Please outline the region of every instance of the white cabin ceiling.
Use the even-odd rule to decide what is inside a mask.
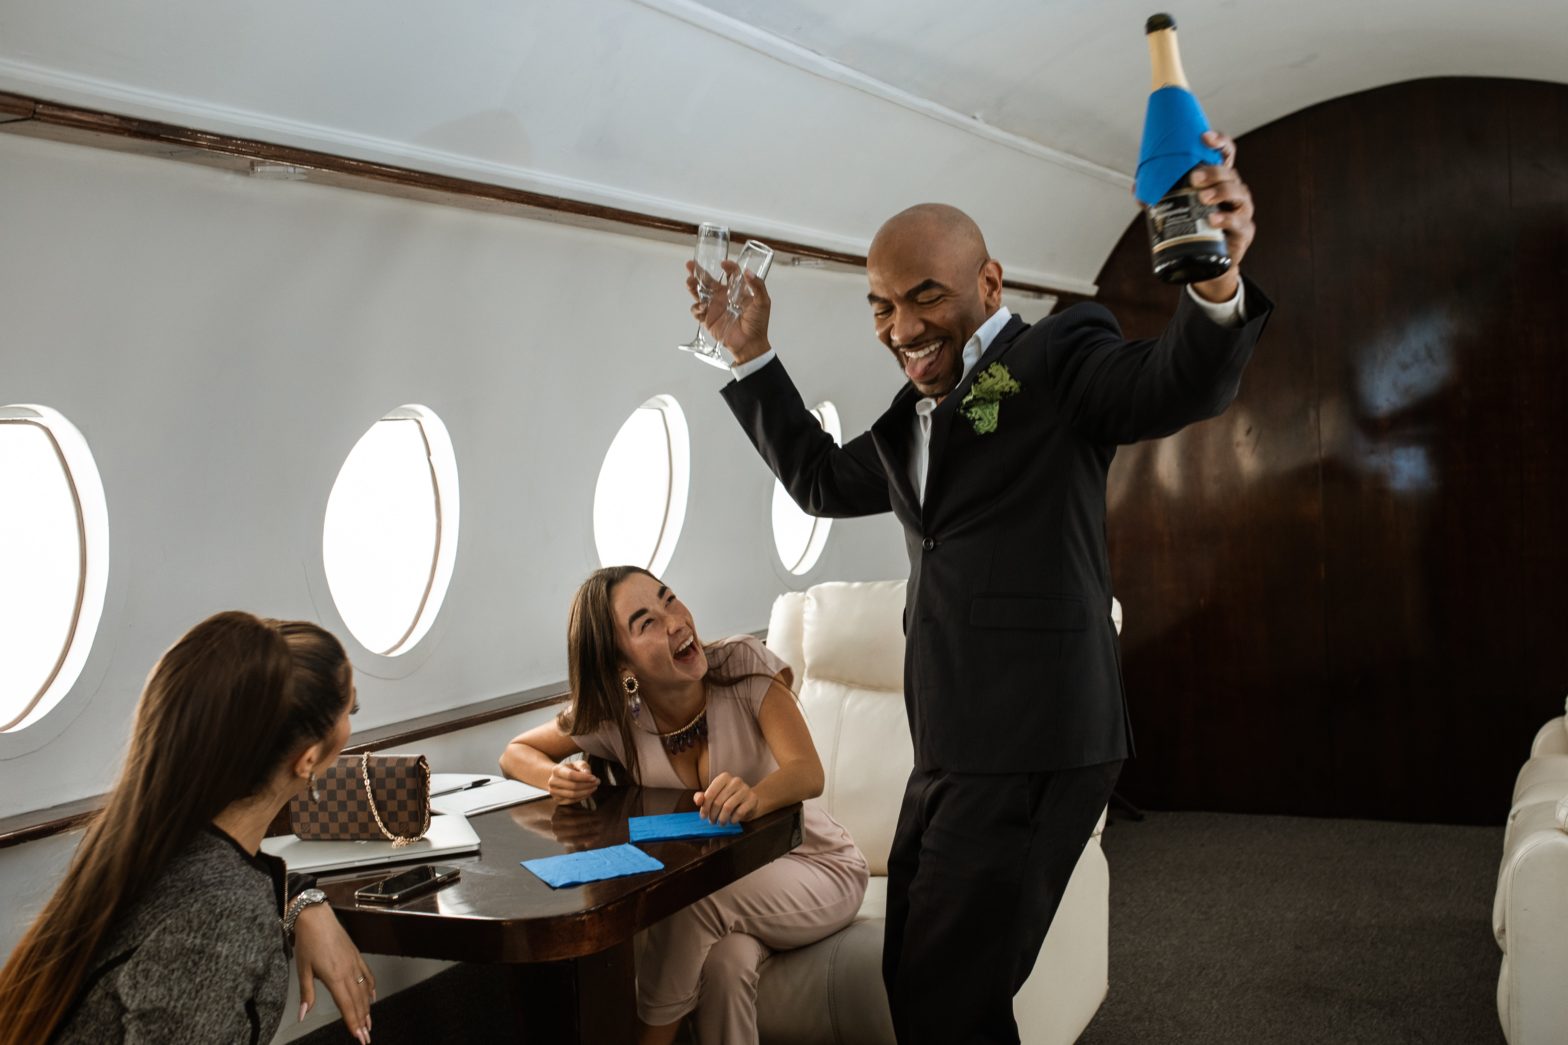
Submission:
[[[1506,0],[1488,5],[1458,0],[1310,0],[1138,0],[970,0],[960,3],[913,0],[696,0],[703,6],[997,128],[1130,174],[1135,163],[1149,75],[1141,28],[1147,16],[1164,9],[1176,16],[1184,67],[1213,124],[1237,135],[1325,100],[1396,82],[1435,76],[1483,76],[1568,81],[1568,4],[1560,0]],[[652,6],[674,8],[685,4],[647,0]]]
[[[1087,291],[1112,244],[1136,213],[1129,188],[1147,83],[1142,21],[1157,5],[1119,0],[974,0],[960,4],[917,0],[496,0],[437,6],[422,0],[282,0],[262,6],[225,0],[14,0],[0,8],[0,91],[444,173],[688,220],[716,219],[756,233],[860,253],[887,214],[923,199],[949,201],[974,213],[1011,278]],[[1568,2],[1540,0],[1474,5],[1453,0],[1303,3],[1280,0],[1195,0],[1176,8],[1187,70],[1215,125],[1237,134],[1329,98],[1389,83],[1437,74],[1563,79],[1568,72]]]

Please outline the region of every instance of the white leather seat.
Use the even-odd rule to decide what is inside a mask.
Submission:
[[[894,1040],[880,969],[887,863],[901,797],[914,761],[902,691],[904,581],[820,584],[805,592],[785,594],[775,602],[766,643],[795,669],[796,686],[825,771],[824,808],[849,830],[867,858],[872,877],[857,920],[846,929],[809,947],[774,955],[763,966],[758,995],[759,1026],[763,1043],[873,1045]],[[1014,1001],[1021,1036],[1025,1045],[1054,1045],[1076,1041],[1107,993],[1108,869],[1098,839],[1104,816],[1079,861],[1032,974]]]
[[[1512,804],[1505,826],[1504,853],[1510,852],[1516,829],[1516,821],[1524,810],[1541,803],[1554,804],[1568,795],[1568,754],[1541,754],[1533,757],[1525,762],[1517,778],[1513,793]]]
[[[1557,792],[1557,798],[1568,791],[1568,754],[1538,754],[1526,761],[1517,777],[1513,795],[1514,805],[1526,804],[1544,799],[1552,792]]]
[[[1568,720],[1567,716],[1549,721],[1536,736],[1531,756],[1517,778],[1508,820],[1493,914],[1494,936],[1504,952],[1496,999],[1503,1032],[1510,1045],[1563,1042],[1568,1026],[1568,900]]]

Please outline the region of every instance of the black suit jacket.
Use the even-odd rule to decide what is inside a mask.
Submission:
[[[1241,373],[1273,308],[1261,290],[1246,284],[1246,325],[1226,329],[1210,321],[1184,292],[1171,324],[1159,340],[1126,341],[1110,312],[1095,303],[1080,304],[1031,326],[1014,316],[960,385],[933,412],[926,494],[923,506],[908,479],[917,391],[907,383],[869,431],[838,448],[810,414],[779,360],[724,388],[723,396],[761,454],[800,507],[815,516],[848,517],[892,511],[904,527],[910,572],[905,614],[905,696],[918,768],[965,772],[1025,772],[1082,766],[1126,758],[1132,751],[1116,635],[1110,617],[1111,585],[1105,538],[1105,479],[1117,445],[1160,436],[1223,412],[1238,391]],[[979,435],[960,407],[976,376],[994,363],[1003,363],[1022,389],[1001,401],[997,430]]]

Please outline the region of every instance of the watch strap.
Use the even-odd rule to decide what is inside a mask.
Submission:
[[[282,925],[286,935],[292,939],[298,917],[306,907],[327,902],[327,895],[318,888],[308,888],[295,895],[286,906],[282,921]]]

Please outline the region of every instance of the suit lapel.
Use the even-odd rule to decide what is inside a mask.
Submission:
[[[1013,315],[993,339],[990,346],[953,392],[946,396],[933,412],[926,487],[926,510],[928,514],[935,498],[932,494],[940,489],[937,480],[942,470],[942,461],[952,429],[964,398],[980,373],[1000,358],[1027,326],[1019,316]]]
[[[906,518],[918,525],[920,517],[920,503],[909,477],[915,403],[921,398],[912,385],[906,384],[888,409],[873,425],[871,430],[873,439],[889,478],[895,509],[901,507]]]

